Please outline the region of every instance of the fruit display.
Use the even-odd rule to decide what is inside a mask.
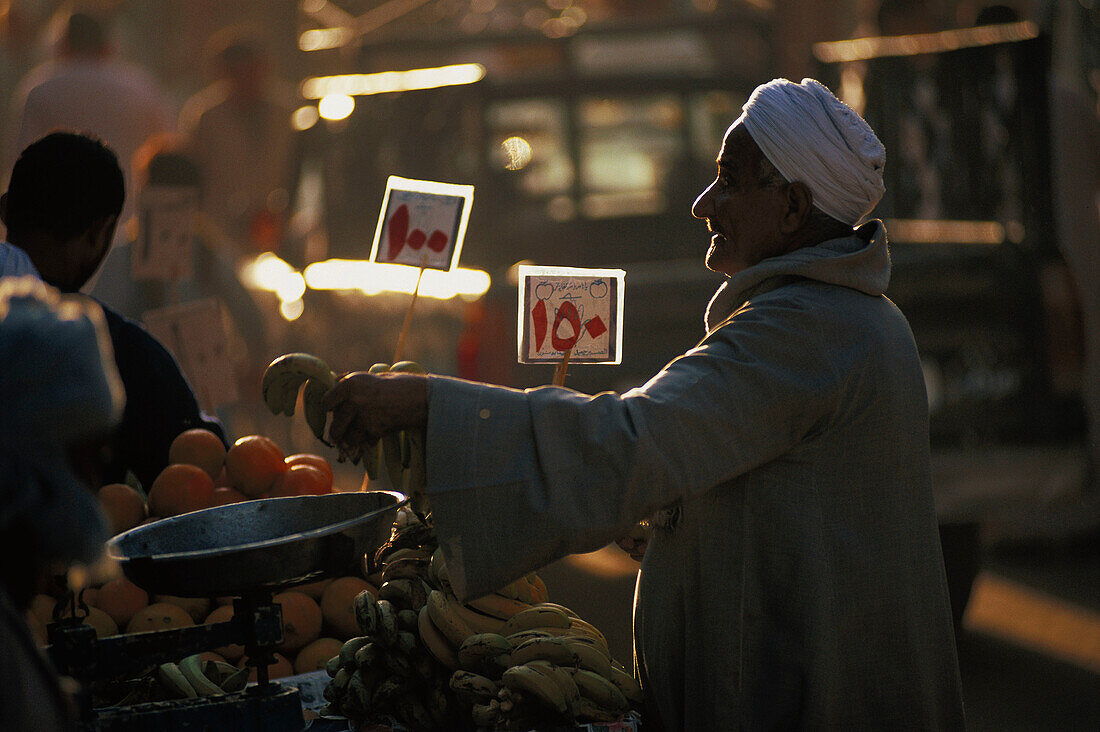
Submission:
[[[527,575],[488,595],[465,603],[452,593],[446,564],[429,524],[411,511],[401,511],[390,539],[376,554],[370,576],[379,581],[377,592],[362,591],[352,601],[360,636],[349,639],[325,666],[331,680],[325,690],[329,713],[345,716],[357,723],[396,721],[413,730],[446,729],[527,729],[540,725],[616,721],[641,705],[641,690],[631,674],[611,656],[603,634],[566,607],[550,602],[544,582],[535,574]]]
[[[300,391],[306,421],[316,436],[325,443],[326,414],[321,406],[323,396],[335,383],[335,375],[324,361],[308,353],[288,353],[273,360],[265,371],[262,382],[263,401],[273,413],[293,416]],[[417,513],[422,515],[428,510],[423,498],[425,485],[424,450],[424,435],[422,430],[397,432],[386,435],[375,446],[355,445],[337,445],[340,460],[362,465],[370,481],[377,480],[384,469],[391,487],[413,497]],[[424,373],[424,368],[412,361],[400,361],[394,364],[377,363],[368,368],[368,373]]]

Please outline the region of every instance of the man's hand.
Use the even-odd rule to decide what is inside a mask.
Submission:
[[[421,374],[405,373],[390,373],[370,374],[366,372],[354,372],[343,377],[323,398],[322,405],[326,412],[333,412],[329,430],[329,440],[338,447],[372,445],[383,435],[394,431],[425,426],[427,418],[427,377]]]

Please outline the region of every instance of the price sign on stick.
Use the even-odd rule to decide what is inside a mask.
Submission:
[[[212,410],[223,405],[235,403],[239,400],[236,380],[233,376],[233,368],[229,358],[226,332],[220,302],[213,297],[149,311],[144,316],[148,330],[174,355],[182,371],[194,389],[201,407],[206,410]]]
[[[520,265],[519,270],[518,356],[521,363],[552,363],[621,364],[624,270],[615,269],[587,269]]]
[[[195,187],[175,186],[150,186],[142,193],[139,205],[139,234],[132,251],[131,268],[133,278],[174,281],[189,280],[193,275],[194,216],[198,206],[198,191]]]
[[[457,265],[469,217],[473,194],[473,186],[414,180],[390,176],[370,256],[372,262],[388,264],[403,264],[416,267],[448,271]]]
[[[390,176],[369,260],[377,263],[410,265],[420,268],[413,295],[398,340],[393,359],[394,364],[401,359],[423,275],[425,269],[450,270],[457,265],[469,218],[473,195],[473,186],[414,180]]]

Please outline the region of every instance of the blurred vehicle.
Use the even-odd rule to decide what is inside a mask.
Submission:
[[[515,284],[508,270],[519,261],[558,266],[619,267],[627,270],[623,365],[573,368],[566,383],[583,391],[638,386],[703,335],[702,311],[721,280],[701,264],[709,241],[703,224],[690,216],[690,204],[713,177],[720,138],[757,82],[772,75],[768,16],[747,6],[724,13],[657,24],[645,21],[590,23],[571,34],[553,38],[540,31],[483,32],[476,35],[390,34],[360,46],[354,66],[337,75],[311,77],[303,83],[304,97],[317,97],[322,116],[328,94],[350,93],[354,110],[337,121],[323,121],[309,129],[312,164],[323,171],[324,218],[330,257],[367,258],[388,175],[475,185],[475,198],[461,264],[489,271],[494,285],[472,318],[494,320],[493,328],[474,327],[467,313],[460,375],[524,386],[550,382],[549,371],[527,367],[474,369],[487,352],[515,364]],[[388,69],[418,69],[427,87],[470,64],[476,78],[468,84],[367,93],[392,82]]]

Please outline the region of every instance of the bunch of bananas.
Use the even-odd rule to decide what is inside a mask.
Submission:
[[[278,357],[269,364],[264,373],[261,385],[263,401],[274,414],[294,415],[299,393],[303,386],[303,411],[307,422],[315,436],[326,444],[324,437],[327,416],[322,407],[323,396],[336,384],[336,376],[322,359],[307,353],[289,353]]]
[[[475,632],[462,639],[464,618],[447,598],[434,595],[428,601],[429,614],[447,641],[458,644],[453,656],[457,666],[449,682],[473,725],[484,728],[527,729],[549,720],[574,723],[615,721],[641,704],[641,690],[631,674],[611,657],[602,633],[566,608],[550,602],[538,602],[502,621],[497,632]]]
[[[611,658],[603,633],[565,607],[549,602],[545,583],[533,572],[488,595],[463,603],[452,592],[448,569],[431,527],[412,512],[399,513],[390,538],[373,557],[373,575],[378,582],[377,598],[366,590],[355,599],[355,613],[364,637],[350,641],[343,653],[329,661],[328,670],[333,679],[326,693],[333,709],[357,720],[392,716],[413,729],[457,729],[465,727],[518,728],[540,721],[613,721],[641,704],[641,692],[633,677]]]
[[[424,429],[409,432],[401,431],[387,434],[373,447],[358,445],[339,446],[342,455],[346,453],[354,464],[361,460],[370,480],[376,480],[384,469],[393,489],[411,496],[423,496],[425,487]],[[377,363],[368,368],[368,373],[426,373],[420,365],[412,361],[401,361],[395,364]]]
[[[204,660],[200,654],[193,654],[179,661],[160,664],[139,678],[97,686],[93,691],[96,706],[125,706],[170,700],[224,695],[242,691],[247,684],[251,671],[249,667],[239,668],[223,661]],[[103,694],[109,688],[113,690],[126,690],[121,697]]]

